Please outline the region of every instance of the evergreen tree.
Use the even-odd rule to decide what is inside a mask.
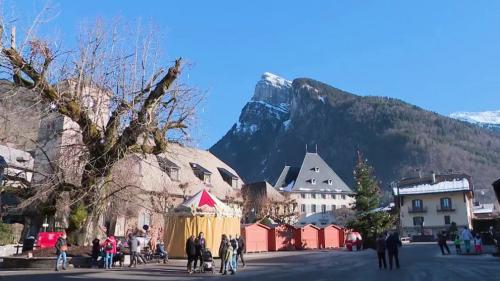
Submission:
[[[354,173],[356,188],[355,187],[357,193],[355,197],[356,200],[354,208],[353,208],[356,212],[355,218],[348,222],[347,226],[352,229],[360,232],[363,238],[365,247],[373,246],[377,235],[390,228],[394,223],[394,218],[389,214],[383,211],[373,211],[379,207],[381,196],[381,191],[373,174],[373,168],[369,165],[367,160],[363,158],[362,154],[358,151],[358,158]]]

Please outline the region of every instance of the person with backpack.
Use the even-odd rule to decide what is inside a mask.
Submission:
[[[68,248],[67,239],[66,233],[63,233],[57,240],[55,247],[56,249],[56,255],[57,257],[56,262],[55,271],[59,271],[58,265],[61,261],[62,263],[62,270],[66,270],[67,257],[66,254]]]
[[[224,234],[222,234],[221,238],[221,242],[219,248],[218,254],[221,260],[220,274],[221,272],[222,274],[225,270],[226,272],[226,261],[225,259],[228,246],[227,248],[228,241],[227,238],[228,237]]]
[[[116,255],[116,242],[115,237],[111,235],[104,241],[103,246],[105,254],[104,267],[106,269],[111,269],[113,264],[113,257],[115,253]]]
[[[386,258],[386,241],[385,236],[384,234],[380,234],[376,241],[376,246],[378,261],[380,271],[382,268],[382,264],[384,269],[387,269]]]
[[[244,258],[244,253],[246,252],[245,243],[245,242],[242,236],[235,235],[238,242],[238,248],[237,253],[236,262],[238,262],[238,258],[241,258],[242,265],[243,269],[246,265]]]

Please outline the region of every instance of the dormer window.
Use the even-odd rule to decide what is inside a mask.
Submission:
[[[190,165],[195,175],[206,184],[209,185],[211,184],[211,172],[200,165],[196,163],[190,163]]]
[[[320,170],[319,167],[315,167],[314,170],[316,173],[319,173]]]
[[[231,187],[236,188],[238,187],[238,177],[234,174],[226,169],[221,167],[219,167],[217,168],[224,181],[230,185]]]
[[[180,167],[176,165],[176,164],[164,157],[158,156],[157,155],[157,159],[159,167],[163,172],[167,173],[171,180],[175,181],[179,181],[179,171]]]
[[[333,180],[332,179],[328,179],[328,185],[333,185]]]
[[[311,184],[315,185],[316,183],[316,179],[314,178],[312,179],[311,180]]]

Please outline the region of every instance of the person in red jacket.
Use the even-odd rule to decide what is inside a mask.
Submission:
[[[111,235],[104,241],[103,246],[103,247],[105,254],[104,267],[105,269],[109,269],[112,267],[113,263],[113,257],[116,253],[116,241],[115,236]]]

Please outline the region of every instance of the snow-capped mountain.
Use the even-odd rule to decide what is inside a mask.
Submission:
[[[477,125],[481,127],[489,129],[494,131],[500,133],[500,110],[495,111],[473,112],[457,112],[450,114],[450,117],[459,120]]]
[[[382,181],[381,187],[389,191],[390,182],[401,178],[414,176],[417,169],[425,172],[436,171],[445,172],[449,170],[465,172],[473,176],[476,189],[490,190],[491,183],[497,178],[500,167],[500,137],[468,124],[427,111],[399,100],[385,97],[360,96],[346,92],[312,79],[298,78],[291,81],[273,74],[265,72],[256,83],[254,94],[242,110],[239,118],[225,136],[210,148],[211,152],[236,169],[246,182],[269,180],[273,185],[284,165],[300,165],[307,148],[309,152],[317,151],[347,184],[354,185],[352,173],[356,158],[356,151],[361,150],[375,168],[377,178]],[[492,194],[487,192],[476,196],[488,197]]]

